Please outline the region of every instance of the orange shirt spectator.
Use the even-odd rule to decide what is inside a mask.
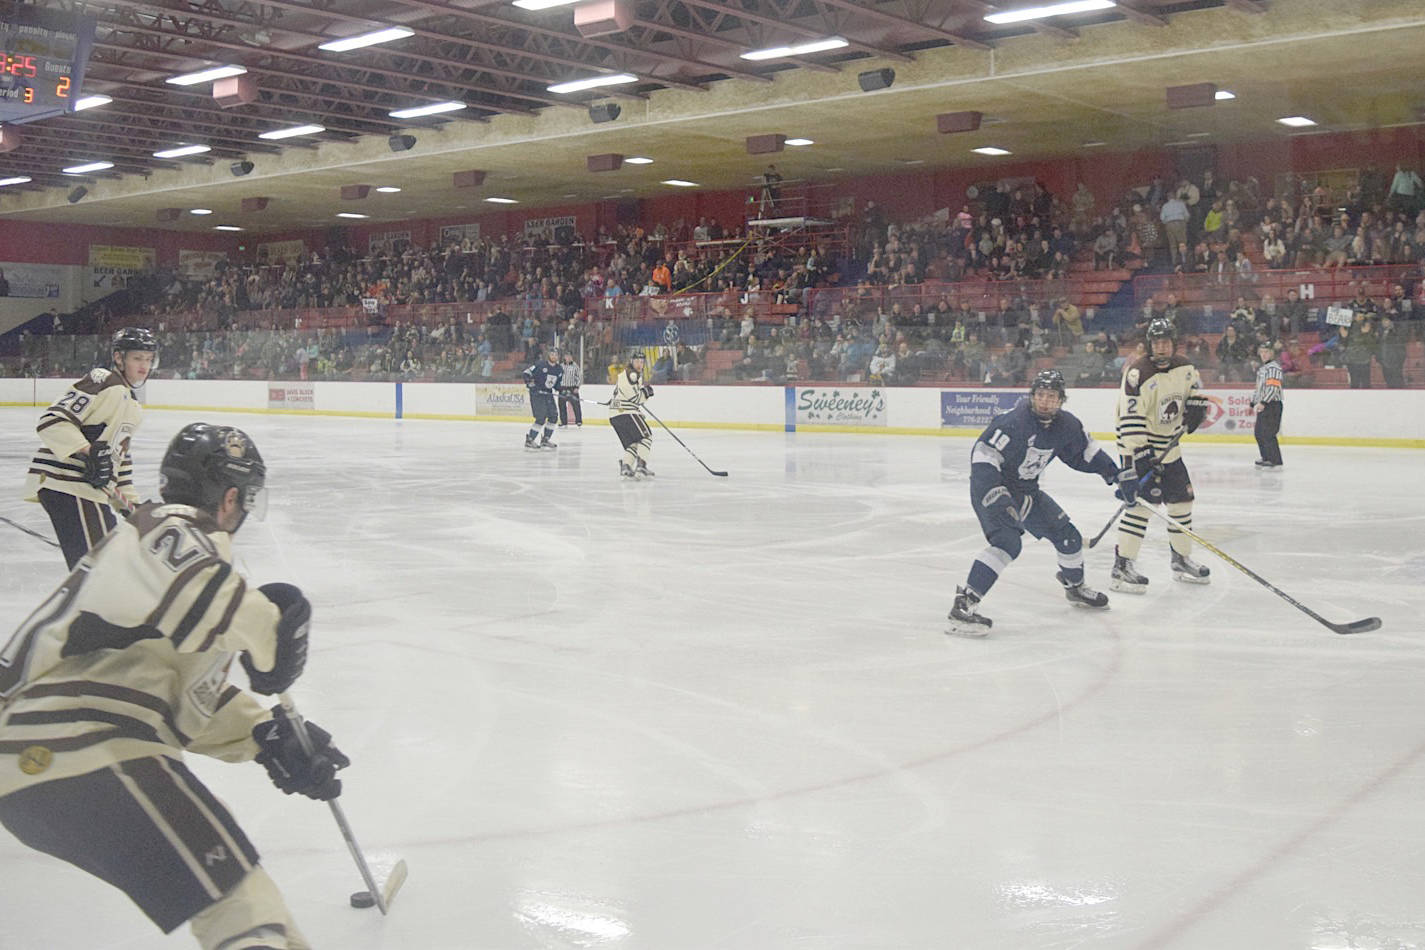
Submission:
[[[660,261],[655,267],[652,272],[651,281],[661,287],[665,293],[671,291],[671,273],[665,261]]]

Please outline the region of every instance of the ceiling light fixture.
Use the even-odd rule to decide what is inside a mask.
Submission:
[[[79,111],[100,106],[106,105],[112,102],[112,97],[100,94],[92,94],[75,100],[73,106],[73,111]]]
[[[1081,147],[1087,148],[1102,147],[1108,144],[1106,141],[1090,141],[1088,142],[1084,142]]]
[[[483,200],[490,203],[505,204],[514,204],[519,202],[515,199],[504,197],[488,197]]]
[[[1215,92],[1215,99],[1221,101],[1232,100],[1236,98],[1236,94],[1228,90],[1220,89]]]
[[[1294,128],[1300,128],[1318,125],[1315,121],[1305,116],[1296,115],[1278,118],[1276,121],[1281,124]]]
[[[652,164],[654,160],[650,158],[641,156],[634,156],[623,159],[625,164],[642,165]]]
[[[447,101],[387,112],[390,117],[399,119],[414,118],[462,110],[468,107],[465,102]]]
[[[292,137],[316,134],[324,132],[326,127],[316,124],[310,124],[272,130],[258,134],[259,139],[277,140]]]
[[[991,146],[985,146],[972,149],[971,152],[989,156],[1003,156],[1012,154],[1011,151],[999,147]]]
[[[996,24],[1006,24],[1064,15],[1109,9],[1118,5],[1112,0],[1066,0],[1066,2],[1056,3],[985,15],[983,20]]]
[[[27,176],[18,176],[0,179],[0,187],[19,184],[29,183],[32,179]]]
[[[579,0],[514,0],[513,5],[520,8],[532,11],[538,11],[573,4]]]
[[[224,225],[214,226],[214,230],[233,232],[243,231],[244,229],[238,226]]]
[[[676,187],[697,187],[697,183],[685,180],[677,179],[669,179],[661,182],[663,184]]]
[[[810,146],[814,144],[814,140],[807,138],[790,138],[785,140],[783,144],[787,146],[800,147]]]
[[[177,147],[152,153],[153,157],[162,159],[175,158],[199,154],[211,151],[211,147],[206,145],[195,145],[197,144]]]
[[[826,39],[799,44],[769,48],[742,53],[739,57],[748,60],[757,61],[798,56],[847,47],[850,43],[844,38],[835,36]]]
[[[213,213],[212,209],[202,208],[192,208],[189,213],[195,215],[205,216]]]
[[[378,186],[375,190],[380,193],[386,193],[390,194],[394,193],[398,193],[402,191],[401,187],[392,186]]]
[[[99,161],[90,163],[63,168],[62,172],[66,174],[81,174],[113,168],[115,164],[105,161]]]
[[[354,212],[340,212],[335,215],[340,218],[355,219],[363,219],[368,218],[368,215]]]
[[[396,26],[382,29],[367,33],[327,42],[319,45],[319,49],[332,52],[342,52],[404,38],[414,35],[414,31],[405,27]]]
[[[165,82],[169,84],[184,86],[197,84],[244,74],[248,71],[243,66],[229,65],[222,66],[212,67],[199,71],[167,78]]]
[[[632,83],[639,81],[637,76],[627,73],[612,74],[596,76],[554,84],[547,86],[547,91],[556,94],[571,93],[599,87]]]

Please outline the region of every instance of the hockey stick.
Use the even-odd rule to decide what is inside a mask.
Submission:
[[[101,489],[107,496],[111,505],[116,508],[126,517],[131,514],[136,510],[136,506],[114,488],[107,484]]]
[[[1380,617],[1370,617],[1342,624],[1331,622],[1296,600],[1198,534],[1151,506],[1147,506],[1147,510],[1176,530],[1180,531],[1217,556],[1242,572],[1335,633],[1343,635],[1372,631],[1380,628],[1382,624]]]
[[[1181,430],[1173,436],[1173,437],[1161,453],[1155,458],[1153,468],[1138,480],[1138,486],[1140,490],[1157,471],[1162,459],[1178,444],[1183,434]],[[1089,541],[1087,547],[1092,549],[1109,531],[1128,507],[1130,503],[1124,502],[1111,517],[1102,530]]]
[[[0,516],[0,520],[22,532],[35,538],[53,547],[61,547],[57,542],[10,519],[8,517]]]
[[[704,462],[670,429],[654,414],[644,405],[641,410],[655,420],[681,446],[713,476],[722,477],[727,477],[729,472],[712,469]]]
[[[391,903],[405,881],[408,871],[404,859],[398,860],[388,876],[384,885],[378,887],[369,865],[353,834],[342,808],[336,798],[327,802],[340,831],[367,887],[367,891],[382,915],[388,914]],[[310,754],[313,750],[313,745],[304,719],[298,711],[290,694],[284,692],[279,694],[279,702],[294,725],[294,731],[304,751]],[[359,906],[355,902],[358,895],[352,894],[353,906]]]

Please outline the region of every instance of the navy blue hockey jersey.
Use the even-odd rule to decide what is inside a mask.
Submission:
[[[544,393],[552,396],[556,395],[563,373],[562,367],[558,364],[541,359],[523,371],[523,376],[525,383],[530,389],[532,393]]]
[[[1028,398],[1024,399],[1008,412],[995,417],[974,444],[971,456],[971,475],[972,497],[980,498],[997,485],[1007,487],[1017,498],[1038,490],[1038,478],[1053,458],[1057,458],[1076,470],[1098,474],[1111,484],[1116,482],[1118,465],[1085,430],[1080,420],[1071,413],[1061,410],[1047,426],[1033,414]]]

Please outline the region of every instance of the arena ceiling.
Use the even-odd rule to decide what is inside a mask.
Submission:
[[[220,223],[257,232],[342,224],[337,212],[360,213],[377,222],[486,213],[488,197],[512,198],[528,208],[666,193],[675,177],[715,190],[748,186],[768,159],[747,153],[746,137],[775,133],[815,141],[774,155],[785,177],[823,181],[936,167],[982,166],[990,178],[997,162],[1074,156],[1091,159],[1093,147],[1123,150],[1425,124],[1424,3],[1410,0],[1121,0],[1116,8],[1026,24],[993,26],[984,14],[1026,5],[968,0],[628,0],[635,19],[620,31],[584,38],[570,6],[528,12],[504,0],[271,0],[104,0],[81,4],[99,22],[83,93],[111,96],[109,105],[19,126],[20,145],[0,157],[0,177],[29,176],[32,182],[0,188],[0,215],[39,220],[206,230]],[[258,99],[229,109],[214,103],[210,84],[178,87],[164,81],[177,74],[231,63],[257,82]],[[1167,110],[1164,87],[1202,82],[1233,91],[1237,98],[1204,108]],[[829,36],[846,38],[843,49],[751,62],[741,53]],[[319,44],[394,24],[413,31],[407,38],[344,52],[320,51]],[[629,72],[636,82],[574,94],[550,93],[553,83],[609,72]],[[935,116],[963,109],[984,113],[978,132],[938,134]],[[653,158],[653,164],[590,173],[585,158],[608,153]],[[400,120],[391,111],[450,99],[468,107],[442,116]],[[258,132],[304,123],[324,125],[324,133],[270,143]],[[892,87],[865,93],[857,74],[887,66],[896,72]],[[400,187],[400,192],[344,201],[340,189],[353,184]],[[201,157],[163,160],[151,153],[187,143],[211,146]],[[116,167],[86,176],[60,175],[59,168],[95,159]],[[589,105],[617,103],[618,119],[595,124]],[[480,187],[454,188],[454,172],[485,171]],[[1275,119],[1309,114],[1319,125],[1293,132]],[[387,142],[394,133],[414,135],[414,147],[395,153]],[[1009,150],[1013,157],[991,159],[970,150],[987,144]],[[71,0],[42,0],[32,6],[73,11]],[[263,211],[242,210],[243,198],[269,198]],[[230,167],[250,160],[252,172],[237,178]],[[159,209],[179,209],[177,220],[159,221]],[[82,201],[66,201],[77,184],[87,189]]]

